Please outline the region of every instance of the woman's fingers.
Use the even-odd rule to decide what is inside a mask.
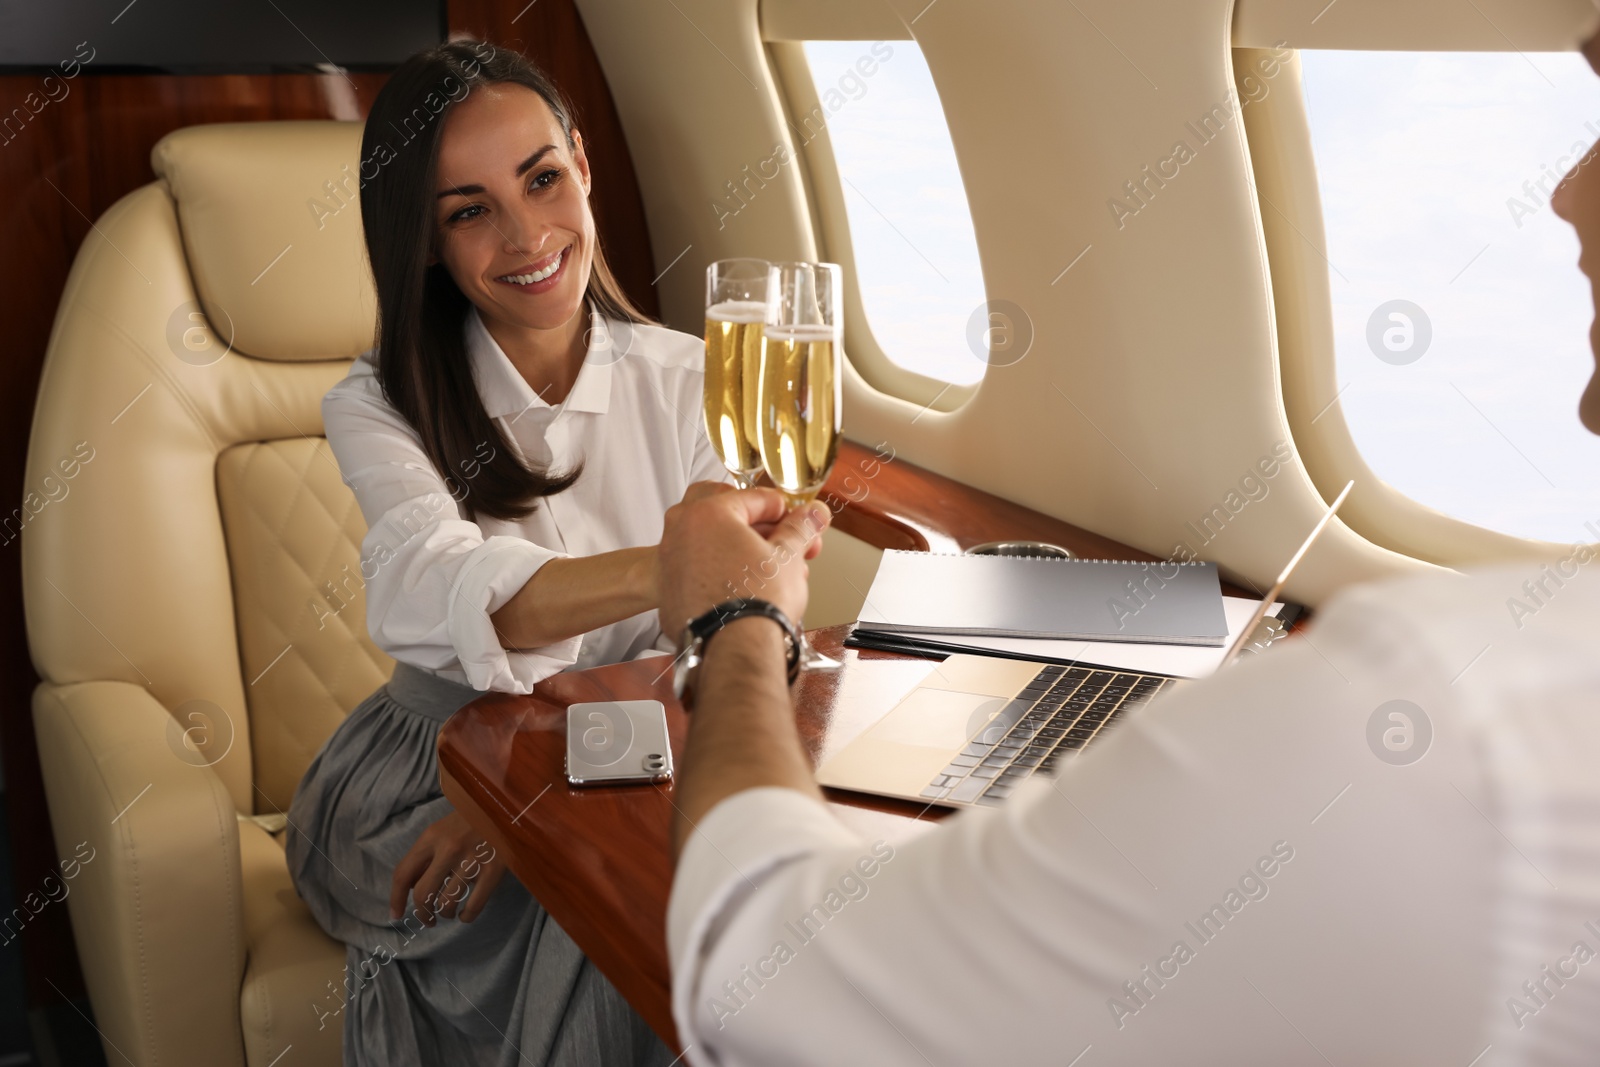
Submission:
[[[441,895],[445,884],[451,873],[448,856],[436,855],[433,862],[414,886],[413,897],[423,922],[428,926],[433,926],[442,904]]]
[[[474,917],[481,909],[490,889],[498,882],[502,868],[476,864],[481,872],[475,880],[454,869],[449,856],[441,854],[407,855],[397,869],[391,887],[390,913],[392,919],[399,919],[403,913],[408,892],[414,902],[414,913],[426,926],[432,926],[438,917],[455,918],[459,913],[464,917],[469,910]],[[468,897],[469,886],[475,888]]]
[[[419,839],[397,865],[391,880],[390,913],[392,919],[399,920],[403,915],[407,896],[419,877],[431,864],[433,857],[433,848]]]
[[[504,866],[496,860],[486,864],[472,863],[478,874],[470,878],[449,861],[451,857],[443,853],[420,856],[415,862],[410,855],[396,871],[396,882],[391,894],[391,916],[398,919],[403,910],[407,891],[412,895],[415,915],[427,926],[433,926],[438,918],[458,918],[468,922],[482,911],[492,890],[503,874]],[[427,864],[420,872],[415,869],[417,863]],[[407,873],[404,884],[399,880],[403,870]],[[406,861],[412,861],[412,868],[405,869]],[[465,864],[469,857],[457,857]]]
[[[391,881],[390,918],[398,920],[403,916],[408,893],[413,902],[415,914],[427,926],[433,926],[437,917],[453,918],[470,910],[474,917],[481,909],[504,867],[496,861],[481,864],[475,857],[475,847],[468,844],[475,836],[459,813],[453,812],[425,829],[396,867]],[[477,889],[468,893],[476,881]]]
[[[440,906],[436,910],[437,915],[447,918],[455,918],[461,903],[462,897],[468,893],[470,883],[458,870],[447,871],[445,880],[441,886]]]
[[[503,863],[496,859],[485,864],[472,889],[460,914],[460,922],[470,923],[482,912],[494,890],[503,876],[505,868]]]

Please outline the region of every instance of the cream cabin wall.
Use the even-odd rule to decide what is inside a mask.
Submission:
[[[1202,118],[1235,99],[1234,46],[1572,49],[1600,16],[1583,0],[1478,0],[1477,25],[1444,0],[1343,0],[1317,18],[1320,2],[1233,0],[788,0],[683,0],[649,5],[623,0],[577,0],[619,108],[646,203],[664,318],[678,329],[701,330],[704,265],[730,255],[836,260],[852,271],[837,195],[823,137],[802,149],[788,119],[805,72],[797,39],[915,39],[926,57],[942,102],[971,208],[987,295],[1022,307],[1036,333],[1030,353],[1015,365],[991,367],[979,385],[937,392],[937,383],[894,367],[874,344],[853,293],[846,311],[845,433],[866,444],[889,441],[896,456],[1165,557],[1186,546],[1243,584],[1266,585],[1331,496],[1325,444],[1307,464],[1296,458],[1270,480],[1266,497],[1240,505],[1240,482],[1266,457],[1298,443],[1286,410],[1270,250],[1284,258],[1289,240],[1268,222],[1239,110],[1204,144],[1193,131]],[[1287,595],[1312,606],[1353,581],[1427,570],[1461,555],[1384,538],[1381,520],[1333,526],[1298,571]],[[847,590],[873,556],[833,534],[814,567],[814,623],[854,616]],[[784,161],[732,219],[714,205],[779,150]],[[1145,177],[1183,139],[1195,155],[1159,186]],[[1112,209],[1131,181],[1145,181],[1146,201],[1134,215]],[[1192,524],[1220,507],[1232,513],[1218,535],[1202,542]],[[1318,300],[1315,271],[1298,262],[1295,301]],[[1299,101],[1292,65],[1269,80],[1269,93]],[[1299,410],[1316,389],[1315,373],[1287,374]],[[1299,336],[1287,355],[1331,363],[1331,336],[1320,356]],[[1327,328],[1312,312],[1293,318],[1300,333]],[[1381,510],[1383,485],[1357,486]]]

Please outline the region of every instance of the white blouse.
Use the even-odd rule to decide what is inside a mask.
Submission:
[[[474,459],[448,483],[424,452],[418,435],[381,393],[374,349],[363,354],[321,402],[325,431],[345,483],[354,491],[368,526],[361,553],[369,632],[377,646],[393,658],[478,689],[528,693],[537,681],[562,670],[615,662],[672,647],[653,610],[551,645],[521,650],[504,649],[490,619],[547,560],[657,544],[662,534],[664,513],[694,480],[732,481],[709,444],[702,420],[704,341],[668,328],[612,320],[592,311],[587,356],[567,399],[552,406],[536,395],[471,308],[465,322],[467,349],[482,402],[527,464],[561,474],[582,460],[583,472],[571,489],[544,499],[522,520],[468,519],[456,499],[466,497],[479,467]],[[493,444],[483,442],[477,460],[491,460]]]

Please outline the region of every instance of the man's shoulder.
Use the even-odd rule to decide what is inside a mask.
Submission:
[[[1515,627],[1547,611],[1560,617],[1589,617],[1600,612],[1600,548],[1577,544],[1554,556],[1504,562],[1454,571],[1444,569],[1354,585],[1331,598],[1324,611],[1381,611],[1432,625],[1449,615],[1502,622]]]
[[[1456,572],[1442,571],[1360,584],[1339,593],[1319,610],[1315,630],[1373,650],[1386,642],[1405,642],[1425,652],[1443,669],[1465,676],[1479,659],[1496,668],[1483,674],[1520,676],[1556,667],[1562,675],[1578,664],[1600,676],[1600,549],[1576,545],[1553,557],[1508,562]]]

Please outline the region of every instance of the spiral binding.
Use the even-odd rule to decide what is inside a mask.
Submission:
[[[999,556],[971,555],[960,552],[917,551],[888,548],[883,552],[912,556],[936,556],[950,558],[993,559],[1024,560],[1038,562],[1071,564],[1078,563],[1100,563],[1151,566],[1206,566],[1208,561],[1143,560],[1067,558],[1044,556]]]

